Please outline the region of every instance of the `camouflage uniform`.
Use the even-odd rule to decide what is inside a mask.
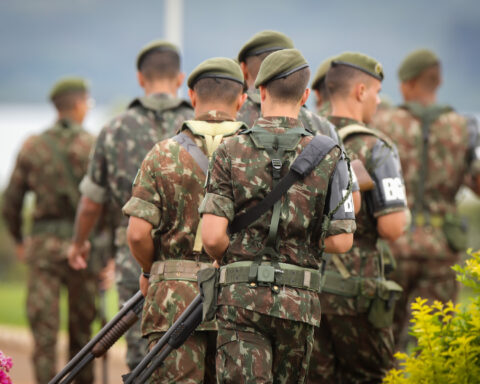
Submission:
[[[375,190],[362,193],[362,207],[356,218],[357,228],[352,249],[339,257],[340,261],[331,260],[326,265],[327,283],[320,295],[322,310],[322,324],[315,336],[314,350],[309,370],[309,383],[379,383],[393,363],[393,336],[391,327],[375,328],[368,320],[368,310],[377,290],[375,280],[383,275],[381,259],[376,244],[378,238],[376,219],[380,216],[404,210],[406,204],[404,199],[388,199],[388,192],[382,183],[385,178],[402,178],[398,156],[396,149],[377,137],[367,134],[356,134],[346,138],[343,143],[351,160],[360,159],[378,186]],[[345,275],[336,288],[340,288],[357,277],[363,277],[360,293],[347,295],[335,295],[328,287],[329,275],[338,276],[342,271],[337,266],[339,262],[343,265]],[[336,117],[328,118],[338,129],[352,124],[364,125],[354,120]]]
[[[454,272],[450,267],[459,261],[459,254],[449,246],[441,225],[432,221],[429,225],[421,225],[413,212],[412,228],[406,234],[390,245],[397,260],[398,267],[391,277],[404,288],[404,293],[396,308],[395,315],[395,335],[398,348],[405,349],[408,339],[407,331],[410,314],[410,303],[418,296],[443,302],[456,299],[458,289]],[[426,216],[435,217],[456,213],[455,196],[467,174],[477,177],[480,173],[480,145],[478,132],[474,126],[468,126],[465,118],[452,111],[443,114],[430,126],[428,146],[428,161],[427,176],[424,183],[423,202]],[[421,124],[419,119],[414,117],[407,109],[401,107],[379,111],[371,124],[390,136],[398,146],[405,179],[409,208],[414,210],[421,173],[422,154],[423,150]]]
[[[27,191],[34,191],[36,198],[32,235],[25,240],[27,261],[29,268],[27,312],[35,343],[33,359],[37,383],[47,383],[56,373],[56,344],[59,325],[59,305],[60,289],[63,284],[68,289],[69,317],[70,358],[74,356],[90,339],[90,326],[95,316],[96,277],[89,269],[78,271],[71,269],[67,262],[67,250],[72,233],[76,205],[79,197],[77,186],[87,169],[88,157],[94,138],[80,126],[68,120],[60,120],[51,128],[39,135],[28,138],[21,149],[9,184],[5,192],[3,214],[11,232],[17,242],[22,243],[21,224],[22,219],[21,212],[24,196]],[[88,366],[78,376],[77,383],[91,383],[93,379],[92,367]]]
[[[332,124],[329,123],[326,119],[315,114],[305,107],[302,107],[299,114],[299,119],[303,125],[305,127],[310,130],[331,137],[337,144],[339,141],[338,136]],[[250,128],[256,120],[260,117],[261,113],[260,95],[258,90],[254,89],[247,92],[248,97],[238,113],[237,120],[245,122]]]
[[[187,102],[165,94],[157,94],[134,100],[126,111],[115,118],[103,128],[98,138],[91,156],[87,174],[80,185],[80,189],[83,195],[98,203],[111,202],[113,207],[117,212],[115,241],[116,249],[116,281],[121,305],[138,291],[138,278],[140,274],[140,268],[130,253],[126,240],[127,218],[121,216],[121,208],[129,199],[131,195],[131,185],[144,157],[155,144],[166,137],[172,136],[180,127],[184,120],[191,118],[193,114],[191,107]],[[146,349],[146,342],[141,339],[140,324],[135,324],[126,334],[128,348],[127,355],[127,363],[132,370],[144,356]]]
[[[284,286],[275,294],[269,286],[253,287],[245,282],[223,286],[219,292],[217,316],[218,333],[217,344],[217,373],[219,382],[251,383],[256,382],[301,382],[305,380],[313,342],[313,328],[320,325],[320,304],[316,292]],[[323,212],[332,209],[333,200],[338,201],[343,192],[332,187],[329,201],[325,201],[331,175],[342,167],[347,169],[339,148],[333,148],[313,172],[302,181],[292,186],[282,199],[278,237],[279,261],[302,267],[318,269],[319,255],[317,225]],[[200,209],[200,213],[207,213],[226,218],[231,222],[236,214],[258,204],[272,188],[271,161],[266,151],[257,149],[249,135],[240,135],[225,142],[218,148],[210,167],[207,194]],[[259,218],[253,225],[231,236],[230,244],[222,261],[226,264],[242,261],[253,261],[257,253],[265,247],[272,214],[268,213]],[[269,117],[257,119],[256,126],[280,136],[301,125],[299,120],[281,117]],[[343,205],[334,217],[326,236],[353,232],[355,228],[353,209],[347,214]],[[282,176],[286,173],[290,164],[310,140],[311,136],[302,138],[294,151],[286,152]],[[346,187],[347,175],[336,185]]]
[[[204,195],[205,174],[190,154],[174,139],[167,139],[155,145],[146,157],[134,182],[132,197],[122,210],[127,215],[141,218],[152,224],[156,246],[154,267],[160,261],[192,260],[210,267],[211,261],[207,254],[194,252],[194,242],[200,220],[198,209]],[[153,266],[142,319],[142,333],[152,344],[161,337],[181,314],[199,292],[194,276],[188,279],[173,279],[166,273],[155,273]],[[153,376],[155,383],[169,382],[196,383],[203,382],[205,374],[206,382],[214,382],[215,372],[214,354],[215,350],[216,327],[214,323],[203,323],[182,348],[172,352]],[[216,124],[225,121],[232,121],[228,115],[220,111],[211,111],[196,119]],[[189,126],[184,124],[182,132],[190,137],[207,157],[208,155],[205,139],[189,130]]]

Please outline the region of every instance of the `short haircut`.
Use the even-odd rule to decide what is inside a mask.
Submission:
[[[279,102],[294,103],[299,101],[304,93],[310,77],[310,70],[308,67],[297,71],[290,75],[284,78],[280,78],[269,82],[264,86],[272,99]]]
[[[194,85],[193,90],[195,91],[200,102],[207,102],[209,103],[216,102],[223,105],[230,105],[234,103],[237,98],[243,91],[243,85],[235,81],[219,78],[204,78],[198,80]]]
[[[272,50],[274,51],[270,51],[259,54],[260,55],[250,56],[246,57],[245,61],[247,70],[250,76],[254,79],[257,77],[260,67],[261,64],[266,57],[275,52],[279,50]]]
[[[146,53],[141,62],[139,70],[148,81],[163,79],[171,79],[178,75],[180,68],[180,56],[175,51],[156,51],[155,50]]]
[[[332,66],[327,73],[325,80],[325,87],[328,99],[334,96],[347,97],[353,85],[358,82],[363,82],[369,86],[373,77],[359,70],[347,65],[336,64]]]
[[[63,92],[52,99],[54,105],[58,112],[67,112],[73,110],[75,107],[77,102],[86,98],[87,92],[82,90],[83,91],[71,91]]]

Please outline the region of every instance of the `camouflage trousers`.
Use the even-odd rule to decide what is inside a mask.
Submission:
[[[216,383],[215,363],[216,331],[197,331],[192,334],[180,348],[173,350],[165,360],[162,366],[154,372],[148,384],[172,384],[176,383],[187,384],[195,384],[199,383],[212,384]],[[151,349],[165,333],[154,333],[149,336],[149,348]]]
[[[90,327],[96,315],[95,300],[97,289],[96,277],[87,270],[75,271],[69,267],[67,261],[63,259],[48,266],[44,264],[40,266],[32,264],[29,272],[27,306],[27,313],[34,340],[33,362],[36,379],[39,384],[48,383],[56,373],[56,351],[57,335],[59,328],[59,305],[60,289],[62,285],[68,289],[68,315],[69,355],[71,359],[91,338],[91,332]],[[89,363],[77,377],[75,383],[93,383],[93,366]]]
[[[458,260],[444,260],[436,258],[399,258],[397,261],[397,269],[388,277],[400,284],[404,290],[402,295],[396,304],[394,316],[394,336],[397,350],[405,351],[409,342],[414,342],[413,337],[408,334],[409,325],[409,321],[411,317],[411,303],[418,297],[426,298],[432,303],[435,299],[444,303],[450,300],[455,302],[458,294],[458,284],[456,280],[456,274],[451,268]]]
[[[308,378],[308,383],[337,384],[381,383],[388,370],[393,368],[393,351],[394,347],[392,329],[391,327],[379,329],[373,327],[369,322],[365,313],[354,316],[322,314],[322,321],[320,327],[315,329],[315,338],[312,356],[310,362]]]
[[[129,299],[137,293],[139,289],[138,281],[141,271],[140,267],[131,254],[127,246],[124,245],[117,248],[115,259],[115,266],[116,282],[119,299],[119,305],[121,306]],[[141,325],[141,321],[137,321],[125,334],[127,345],[127,352],[126,361],[129,368],[133,370],[143,358],[147,352],[148,345],[147,340],[142,338]]]
[[[241,308],[230,306],[220,306],[217,312],[217,320],[218,330],[216,363],[218,383],[305,383],[312,348],[314,327],[308,324],[269,316]]]

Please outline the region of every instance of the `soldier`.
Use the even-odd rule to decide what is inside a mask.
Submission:
[[[412,212],[412,222],[410,230],[390,246],[397,260],[398,267],[392,278],[404,288],[404,293],[395,310],[395,335],[397,346],[400,350],[405,350],[408,339],[407,331],[410,314],[410,304],[417,296],[442,302],[455,301],[458,289],[454,272],[450,267],[459,261],[459,251],[465,250],[465,228],[457,212],[454,198],[461,185],[465,175],[470,174],[475,181],[474,190],[480,193],[480,145],[478,131],[450,107],[437,104],[436,94],[442,80],[440,61],[433,51],[422,49],[413,52],[404,59],[398,71],[404,104],[396,108],[387,109],[377,114],[372,124],[390,136],[397,144],[405,177],[406,189],[410,208]]]
[[[259,92],[254,86],[255,81],[262,61],[272,53],[279,50],[294,48],[293,41],[281,32],[267,30],[255,34],[252,38],[247,41],[238,54],[238,62],[240,63],[248,89],[247,93],[248,97],[238,115],[238,120],[243,121],[250,127],[259,118],[261,113]],[[302,106],[298,117],[304,126],[314,132],[318,132],[331,137],[334,141],[338,142],[338,137],[335,132],[333,127],[325,119],[321,118]]]
[[[147,155],[135,180],[131,198],[122,211],[130,217],[127,236],[132,253],[144,270],[140,278],[140,286],[146,298],[142,320],[142,332],[152,346],[168,329],[199,292],[196,282],[196,271],[211,266],[208,255],[202,250],[200,234],[197,230],[200,220],[198,208],[203,198],[208,159],[222,138],[234,135],[241,128],[247,128],[242,122],[233,122],[247,95],[243,93],[244,78],[239,66],[235,61],[225,58],[212,58],[198,65],[188,78],[189,95],[195,110],[195,120],[184,122],[180,134],[157,144]],[[172,352],[162,366],[155,373],[152,380],[156,383],[168,383],[179,382],[186,383],[215,382],[215,350],[216,332],[207,332],[216,330],[215,323],[203,323],[181,348]]]
[[[86,132],[81,125],[88,110],[88,88],[85,80],[78,78],[65,78],[57,82],[51,91],[50,98],[57,112],[57,121],[53,126],[39,135],[32,136],[27,139],[20,150],[14,170],[4,196],[3,214],[17,245],[17,254],[20,260],[26,259],[29,269],[27,304],[27,313],[34,340],[33,364],[37,383],[47,383],[56,373],[56,344],[59,325],[59,305],[60,289],[63,284],[68,289],[69,321],[69,353],[72,358],[90,338],[90,326],[95,316],[96,276],[89,270],[76,271],[70,268],[67,261],[67,250],[72,231],[76,205],[79,199],[78,185],[87,168],[89,152],[94,140],[93,136]],[[21,214],[24,196],[27,191],[33,192],[36,199],[31,237],[24,239],[21,232],[22,220]],[[92,365],[88,365],[77,378],[77,383],[93,383]]]
[[[326,117],[330,115],[331,111],[331,107],[330,103],[328,99],[328,92],[325,85],[325,78],[334,57],[329,57],[322,62],[318,68],[312,80],[311,84],[311,88],[314,92],[316,97],[316,103],[317,113],[321,116]]]
[[[132,101],[126,111],[115,118],[103,128],[98,138],[90,160],[88,171],[80,186],[82,197],[76,213],[75,231],[69,253],[70,265],[77,270],[85,267],[85,260],[89,246],[87,238],[104,205],[110,202],[117,213],[115,236],[116,254],[116,279],[120,302],[122,304],[138,291],[138,279],[140,268],[131,255],[126,242],[126,233],[127,219],[121,216],[121,208],[131,197],[131,185],[144,157],[157,142],[173,135],[183,122],[193,116],[190,104],[175,96],[184,79],[184,74],[180,72],[180,57],[177,47],[164,41],[155,41],[143,47],[137,58],[138,82],[145,92],[145,96]],[[146,341],[141,339],[140,324],[136,323],[126,334],[127,344],[127,364],[132,370],[143,357],[146,351]]]
[[[241,383],[266,382],[301,383],[305,380],[313,342],[313,328],[320,325],[320,309],[318,295],[321,280],[318,264],[323,252],[346,252],[351,246],[355,224],[346,163],[340,148],[334,141],[323,135],[314,137],[297,118],[300,109],[309,95],[308,83],[310,72],[307,62],[297,49],[286,49],[271,54],[261,65],[255,84],[259,88],[263,118],[259,118],[251,129],[221,144],[214,155],[210,165],[207,193],[199,212],[203,213],[202,238],[206,252],[219,263],[225,264],[220,270],[217,317],[217,374],[219,383]],[[321,143],[315,152],[326,154],[322,161],[311,167],[313,171],[283,194],[283,198],[275,201],[273,213],[263,214],[249,227],[234,227],[241,216],[237,215],[259,205],[273,187],[284,182],[283,178],[294,159],[314,140]],[[231,236],[226,235],[229,224]]]
[[[393,316],[393,310],[388,310],[401,288],[384,279],[382,257],[376,246],[378,237],[395,239],[403,233],[406,220],[405,208],[406,204],[400,165],[396,148],[386,136],[365,126],[370,122],[379,101],[378,93],[383,79],[382,65],[374,59],[359,53],[347,52],[335,57],[325,79],[333,114],[328,119],[337,127],[350,159],[360,159],[375,182],[374,189],[362,193],[363,204],[357,218],[357,228],[352,249],[340,257],[334,255],[327,264],[325,284],[320,295],[322,310],[322,324],[316,336],[315,345],[309,373],[309,383],[380,383],[387,370],[392,367],[393,355],[393,337],[389,316]]]

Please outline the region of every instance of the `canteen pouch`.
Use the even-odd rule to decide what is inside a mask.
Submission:
[[[395,303],[401,296],[403,289],[397,283],[391,280],[381,280],[377,282],[377,291],[375,297],[372,299],[368,313],[368,321],[376,328],[383,328],[391,326],[393,322]]]
[[[216,312],[217,308],[217,302],[219,287],[218,280],[219,282],[219,269],[214,267],[202,269],[197,272],[197,278],[198,284],[203,301],[203,312],[202,317],[203,321],[210,321],[215,319]]]
[[[468,239],[467,234],[468,227],[466,219],[457,214],[447,214],[444,216],[443,231],[449,245],[452,250],[458,252],[465,251],[467,248],[467,243]]]

